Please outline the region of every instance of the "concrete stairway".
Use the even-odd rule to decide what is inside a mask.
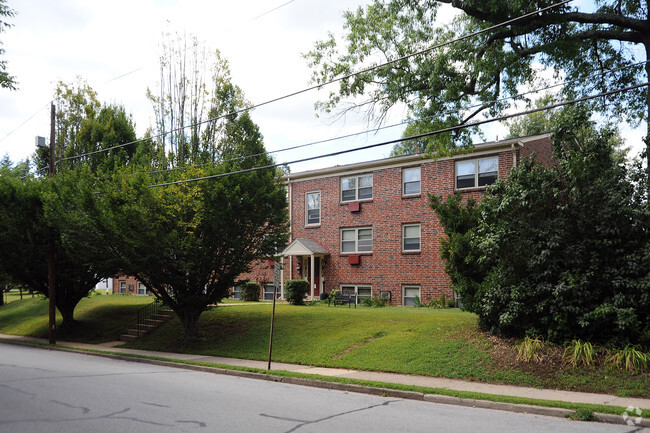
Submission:
[[[173,318],[176,314],[171,310],[159,310],[158,312],[143,320],[140,324],[133,328],[128,329],[127,333],[120,335],[120,341],[133,341],[147,334]]]

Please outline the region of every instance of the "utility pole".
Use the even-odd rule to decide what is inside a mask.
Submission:
[[[56,344],[56,332],[55,301],[56,297],[55,280],[55,247],[53,239],[51,235],[48,247],[48,284],[49,288],[48,292],[49,302],[49,344]],[[55,106],[53,102],[51,104],[51,122],[49,160],[49,176],[53,177],[55,173]]]

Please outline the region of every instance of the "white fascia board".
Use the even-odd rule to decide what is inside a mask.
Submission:
[[[307,171],[288,174],[284,176],[286,182],[295,181],[302,181],[328,177],[335,175],[340,176],[350,175],[373,171],[373,170],[415,165],[419,163],[432,162],[434,159],[426,157],[424,154],[417,154],[370,161]],[[452,159],[462,159],[475,157],[500,151],[511,151],[515,147],[524,146],[526,142],[545,138],[550,136],[550,134],[541,134],[539,135],[510,139],[476,145],[470,152],[437,159],[436,161],[442,161]]]

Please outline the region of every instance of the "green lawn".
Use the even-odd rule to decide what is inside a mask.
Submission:
[[[631,374],[609,368],[573,368],[563,365],[555,358],[541,364],[518,362],[512,341],[492,337],[478,330],[475,315],[454,309],[406,308],[329,307],[325,305],[297,306],[278,304],[276,311],[273,361],[310,365],[427,375],[485,382],[614,394],[621,396],[650,397],[650,372]],[[180,344],[184,332],[179,321],[175,318],[138,342],[129,343],[126,347],[160,351],[182,352],[261,360],[267,360],[271,305],[266,303],[248,303],[244,305],[221,306],[205,312],[200,319],[201,338],[187,346]],[[84,299],[77,309],[76,318],[81,324],[67,340],[98,343],[115,340],[134,322],[137,309],[152,301],[150,297],[103,295]],[[38,297],[10,303],[0,308],[0,333],[47,337],[47,301]]]
[[[556,364],[551,366],[522,363],[515,360],[516,352],[511,342],[493,338],[480,331],[476,324],[476,316],[456,309],[404,308],[357,308],[317,306],[297,307],[283,304],[277,306],[273,354],[273,361],[311,365],[415,374],[547,388],[555,388],[590,392],[611,393],[623,396],[650,397],[650,374],[631,374],[608,368],[573,368]],[[262,360],[267,359],[271,309],[269,305],[223,306],[206,312],[201,317],[200,326],[203,337],[187,346],[178,344],[182,337],[182,328],[178,320],[174,320],[138,342],[129,343],[127,347],[153,350],[183,352]]]
[[[116,295],[93,295],[80,301],[75,311],[75,319],[80,323],[69,336],[65,336],[66,340],[83,342],[98,343],[117,340],[120,334],[135,322],[137,317],[137,310],[154,301],[152,297],[147,297]],[[44,338],[48,337],[48,300],[37,294],[33,299],[29,296],[23,296],[23,300],[17,300],[0,307],[0,333]],[[61,318],[57,311],[57,324],[61,323]]]
[[[13,302],[14,301],[21,300],[21,295],[19,290],[11,290],[8,292],[3,294],[5,303]],[[41,295],[36,293],[35,292],[33,296],[27,291],[23,291],[22,294],[22,299],[24,299],[40,297]]]

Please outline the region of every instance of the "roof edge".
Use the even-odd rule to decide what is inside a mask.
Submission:
[[[309,178],[326,176],[348,172],[361,171],[389,166],[396,166],[405,165],[424,160],[431,159],[425,154],[417,154],[386,158],[350,164],[340,165],[294,173],[285,174],[283,177],[286,181],[307,179]],[[513,146],[524,146],[526,142],[533,141],[550,137],[550,133],[515,138],[477,144],[471,152],[467,154],[461,154],[450,157],[439,158],[445,160],[459,158],[474,154],[478,154],[501,149],[512,149]]]

